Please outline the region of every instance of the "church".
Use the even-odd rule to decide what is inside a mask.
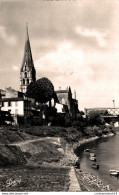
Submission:
[[[0,101],[1,105],[1,110],[5,111],[9,111],[14,117],[14,118],[16,121],[17,124],[18,122],[18,116],[21,117],[26,118],[30,118],[30,117],[32,113],[32,103],[36,101],[31,98],[27,98],[25,94],[27,90],[27,86],[32,82],[36,81],[36,71],[34,65],[31,48],[30,43],[29,35],[28,30],[28,26],[26,23],[26,36],[24,50],[23,58],[20,70],[20,91],[17,91],[13,89],[10,87],[6,88],[4,92],[4,97],[2,97]],[[78,110],[78,100],[76,100],[76,91],[75,94],[75,98],[72,98],[72,94],[70,86],[69,88],[68,86],[66,90],[62,90],[60,89],[55,91],[55,96],[57,96],[53,99],[51,101],[49,104],[57,109],[57,113],[67,114],[70,116],[68,117],[74,118],[77,116]]]

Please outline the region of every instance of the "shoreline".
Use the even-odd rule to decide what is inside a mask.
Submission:
[[[110,185],[105,185],[99,178],[91,173],[88,172],[88,173],[80,169],[75,168],[76,178],[77,176],[78,181],[82,191],[111,191],[111,190],[109,186]],[[96,137],[92,137],[88,139],[83,139],[79,141],[76,143],[74,143],[72,147],[74,155],[76,156],[76,155],[74,151],[75,150],[77,149],[75,148],[80,148],[81,146],[86,144],[97,140],[101,138],[102,139],[108,137],[114,136],[116,134],[112,133],[109,133],[109,134],[101,136],[102,137],[94,136]]]
[[[97,136],[88,138],[89,139],[85,139],[85,138],[73,144],[73,150],[74,150],[79,147],[80,149],[80,146],[84,145],[91,142],[95,141],[99,139],[104,139],[102,138],[110,137],[116,135],[114,133],[110,133],[106,135],[102,135],[101,137]]]

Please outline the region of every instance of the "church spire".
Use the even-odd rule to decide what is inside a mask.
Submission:
[[[26,22],[26,37],[24,50],[24,54],[21,68],[20,73],[20,89],[22,92],[26,92],[27,88],[27,87],[30,83],[35,81],[36,79],[36,72],[34,67],[34,63],[33,61],[31,49],[29,37],[28,30],[28,25]]]
[[[28,29],[28,23],[26,21],[26,38],[29,38]]]

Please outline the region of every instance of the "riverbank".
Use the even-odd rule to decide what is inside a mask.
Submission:
[[[85,171],[80,169],[76,169],[76,172],[77,178],[80,184],[82,192],[83,191],[110,191],[112,190],[109,185],[105,185],[99,178],[90,172],[85,172]],[[110,133],[106,135],[103,135],[101,138],[99,137],[98,136],[87,139],[83,139],[73,145],[74,152],[78,147],[78,150],[83,149],[80,147],[84,146],[84,149],[87,143],[95,142],[96,140],[101,139],[108,137],[114,136],[116,134]]]
[[[105,185],[100,179],[91,173],[89,173],[82,171],[78,169],[76,169],[76,172],[77,178],[80,184],[82,191],[110,191],[109,185]]]
[[[83,139],[74,143],[73,142],[73,146],[72,144],[74,151],[77,147],[81,147],[81,146],[91,142],[95,141],[99,139],[104,139],[102,138],[110,137],[116,135],[113,133],[109,133],[105,135],[100,136],[102,137],[97,136],[88,138],[89,139],[85,138]]]

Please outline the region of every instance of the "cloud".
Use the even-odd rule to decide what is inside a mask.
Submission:
[[[48,77],[53,83],[56,89],[60,87],[64,90],[67,86],[71,86],[72,90],[76,89],[77,95],[78,100],[79,98],[79,108],[88,107],[104,106],[108,106],[112,104],[112,99],[118,100],[118,84],[119,70],[118,66],[114,66],[114,63],[119,65],[119,61],[117,53],[107,52],[102,51],[98,52],[85,52],[80,49],[76,48],[71,42],[64,41],[54,52],[50,52],[42,56],[34,63],[36,68],[38,78],[41,78],[43,76]]]
[[[46,55],[42,56],[39,60],[35,61],[35,66],[37,70],[38,71],[42,70],[43,71],[48,71],[48,67],[50,67],[50,71],[54,73],[58,72],[59,75],[62,74],[70,75],[71,74],[75,72],[75,71],[83,66],[83,54],[81,50],[76,50],[70,42],[63,42],[57,49],[56,51],[47,53]]]
[[[12,46],[16,46],[17,42],[17,37],[15,35],[11,34],[12,35],[8,34],[7,35],[6,28],[4,26],[0,26],[0,39],[7,43],[8,45]]]
[[[84,29],[80,27],[77,27],[76,30],[76,34],[77,32],[80,36],[81,35],[85,37],[94,38],[96,39],[98,44],[99,44],[100,47],[105,47],[106,46],[106,42],[105,37],[110,33],[108,32],[104,33],[100,32],[95,29],[91,29],[85,28]]]

